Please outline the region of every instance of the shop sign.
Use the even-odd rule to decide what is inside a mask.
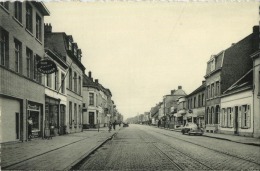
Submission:
[[[47,74],[51,74],[57,71],[57,67],[55,63],[51,60],[45,59],[47,60],[42,60],[37,63],[37,69],[40,73]]]
[[[37,110],[39,110],[39,106],[33,105],[28,104],[28,109]]]

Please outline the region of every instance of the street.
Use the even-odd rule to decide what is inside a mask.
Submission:
[[[73,169],[80,170],[186,170],[246,170],[244,169],[256,170],[260,170],[260,148],[255,146],[248,145],[201,136],[193,136],[183,135],[179,132],[176,132],[143,125],[135,125],[131,124],[129,127],[121,129],[113,139],[105,144],[94,153],[73,167]]]

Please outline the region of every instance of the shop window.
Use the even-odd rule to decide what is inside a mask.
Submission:
[[[22,73],[22,43],[16,39],[14,39],[15,47],[15,71],[19,73]]]
[[[42,21],[41,17],[37,14],[36,15],[36,38],[41,41],[42,39]]]
[[[22,23],[22,2],[18,1],[15,1],[14,4],[14,15],[17,20],[21,23]]]
[[[0,65],[2,65],[8,67],[9,59],[9,36],[8,32],[3,29],[0,26],[0,63],[1,61]]]
[[[33,30],[33,26],[32,28],[33,24],[32,22],[33,17],[31,4],[30,6],[28,2],[27,1],[26,8],[26,29],[30,31],[32,34]]]

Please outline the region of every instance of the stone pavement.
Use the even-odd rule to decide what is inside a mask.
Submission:
[[[48,140],[46,139],[33,139],[32,141],[6,144],[1,144],[1,169],[4,170],[62,170],[68,170],[75,164],[83,158],[87,156],[93,152],[99,147],[114,136],[120,129],[118,126],[115,131],[113,130],[109,133],[107,128],[100,128],[99,132],[95,129],[84,130],[83,132],[70,134],[59,136],[54,137]]]

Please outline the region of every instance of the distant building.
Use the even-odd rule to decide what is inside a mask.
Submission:
[[[22,141],[28,140],[28,117],[31,116],[33,121],[32,129],[34,136],[38,136],[42,137],[44,135],[45,115],[45,95],[44,78],[42,74],[37,71],[36,63],[44,58],[44,39],[43,30],[44,16],[49,16],[50,14],[48,10],[43,3],[31,1],[21,2],[17,1],[13,2],[6,1],[4,2],[0,2],[0,72],[1,83],[0,90],[1,130],[1,142]]]

